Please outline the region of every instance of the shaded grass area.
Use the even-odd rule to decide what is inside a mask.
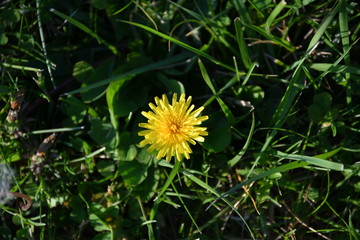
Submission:
[[[359,42],[359,4],[355,1],[164,1],[37,1],[9,1],[0,4],[0,52],[1,56],[0,103],[0,205],[0,239],[359,239],[359,128]],[[158,160],[144,148],[139,148],[138,124],[147,120],[140,113],[149,110],[148,104],[157,96],[174,93],[191,95],[196,106],[205,105],[204,114],[210,117],[204,124],[209,134],[204,143],[195,145],[190,159],[180,163]]]

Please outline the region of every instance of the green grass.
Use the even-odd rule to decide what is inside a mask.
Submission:
[[[6,1],[0,4],[0,70],[0,239],[212,239],[360,239],[360,170],[359,157],[360,111],[359,14],[360,5],[355,1],[168,1],[70,1]],[[190,159],[175,163],[157,159],[139,146],[138,124],[146,120],[140,112],[149,110],[148,104],[154,97],[173,93],[192,95],[196,107],[205,106],[204,114],[210,117],[204,123],[209,133],[204,143],[195,145]],[[25,197],[14,198],[11,192],[24,193]]]

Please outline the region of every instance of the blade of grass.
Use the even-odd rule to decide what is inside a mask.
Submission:
[[[243,22],[242,23],[245,27],[253,30],[264,36],[266,38],[271,41],[275,44],[283,47],[289,51],[293,53],[296,49],[292,44],[284,39],[277,37],[266,31],[260,27],[253,25],[247,24]]]
[[[254,62],[250,67],[250,68],[245,77],[242,83],[240,88],[239,89],[237,93],[237,95],[240,95],[242,92],[245,86],[250,78],[250,75],[251,77],[253,70],[254,72],[255,67],[257,67],[260,65],[256,62]]]
[[[307,162],[295,161],[290,163],[282,165],[278,167],[273,168],[267,171],[257,175],[249,179],[244,181],[237,185],[231,188],[231,189],[224,193],[211,203],[207,208],[208,209],[216,202],[220,199],[227,197],[228,195],[237,190],[242,188],[244,186],[249,184],[253,182],[272,175],[277,173],[291,170],[309,165],[311,164]]]
[[[176,160],[174,165],[173,166],[172,171],[171,171],[169,176],[168,176],[167,180],[161,190],[157,196],[154,200],[155,202],[159,200],[157,199],[161,199],[160,198],[168,188],[172,182],[176,175],[179,171],[181,163],[180,161]]]
[[[278,151],[277,151],[275,155],[274,156],[276,157],[294,160],[307,162],[307,163],[320,167],[331,170],[342,171],[344,170],[344,165],[340,163],[333,162],[326,160],[321,159],[317,157],[312,157],[294,154],[289,154]]]
[[[64,128],[49,129],[37,130],[32,131],[28,133],[29,135],[34,134],[39,134],[50,133],[61,132],[76,131],[85,129],[85,127],[84,126],[80,126],[81,127]]]
[[[147,26],[138,23],[122,20],[119,21],[125,23],[126,23],[143,29],[166,40],[171,42],[192,52],[209,60],[216,64],[234,72],[236,72],[234,68],[218,60],[204,52],[184,43],[177,39],[155,30]]]
[[[264,152],[266,151],[277,132],[276,129],[281,127],[286,117],[288,112],[292,106],[293,102],[298,94],[303,88],[304,81],[306,76],[302,68],[302,66],[309,55],[313,52],[322,36],[334,17],[338,11],[339,5],[336,6],[329,15],[320,26],[312,38],[310,42],[306,52],[302,58],[297,62],[295,71],[291,79],[284,95],[275,113],[272,120],[271,125],[274,125],[274,130],[271,131],[264,144],[261,150],[252,167],[248,173],[247,178],[249,177],[259,161],[262,157]]]
[[[36,5],[38,24],[40,37],[42,48],[42,49],[47,67],[51,82],[54,89],[56,88],[56,87],[53,76],[51,66],[51,64],[47,56],[47,52],[46,47],[45,40],[43,32],[42,23],[40,15],[40,0],[36,0]]]
[[[319,41],[323,35],[329,24],[331,24],[333,19],[336,15],[339,10],[339,4],[337,4],[323,22],[320,26],[316,31],[316,32],[312,38],[308,46],[307,51],[308,52],[317,45]]]
[[[247,44],[246,43],[244,35],[244,27],[241,22],[239,18],[236,18],[234,21],[237,42],[239,46],[240,54],[245,68],[249,69],[252,63],[249,53]]]
[[[198,178],[190,172],[185,169],[180,171],[192,181],[209,192],[210,192],[219,198],[222,196],[214,189],[200,179]],[[255,239],[254,235],[250,227],[247,223],[243,217],[233,205],[225,198],[220,198],[237,214],[245,225],[253,239]]]
[[[333,156],[341,150],[343,148],[339,148],[329,152],[314,156],[310,161],[300,160],[300,158],[296,161],[281,165],[281,166],[273,168],[267,171],[257,175],[240,183],[221,195],[221,196],[212,202],[207,208],[207,209],[212,206],[215,202],[222,198],[226,197],[233,192],[237,190],[242,188],[244,186],[261,179],[272,175],[277,173],[291,170],[307,166],[311,164],[314,162],[316,163],[315,159],[319,159],[320,160],[325,161],[324,158],[329,158]],[[343,169],[343,165],[335,163],[334,166],[332,161],[332,164],[328,164],[330,165],[337,169]],[[284,154],[287,156],[290,154]]]
[[[255,126],[255,115],[253,110],[252,112],[252,122],[249,134],[248,135],[247,139],[243,147],[239,153],[233,158],[229,161],[227,163],[228,168],[231,168],[240,161],[242,157],[245,153],[249,146],[251,141]]]
[[[322,78],[323,78],[330,72],[336,72],[338,71],[334,71],[333,68],[337,68],[336,67],[348,54],[352,48],[358,41],[360,39],[358,39],[342,54],[341,55],[331,66],[318,77],[313,81],[318,82],[320,82]],[[351,67],[348,69],[352,69],[355,67],[348,66]],[[349,72],[342,72],[346,74]],[[343,66],[347,67],[346,65]],[[339,68],[338,70],[340,70]]]
[[[113,16],[119,14],[120,13],[129,7],[133,2],[134,1],[128,1],[130,2],[123,7],[117,11],[112,14]]]
[[[343,65],[336,65],[328,63],[313,63],[309,65],[309,67],[315,70],[319,71],[335,73],[345,73],[360,74],[360,69],[359,67]]]
[[[143,205],[141,201],[140,197],[136,197],[138,203],[144,220],[143,224],[146,224],[148,228],[148,234],[149,240],[155,240],[154,231],[152,225],[153,221],[148,221],[146,217],[146,213],[143,207]]]
[[[219,96],[218,98],[218,93],[217,93],[215,88],[212,83],[206,69],[201,60],[202,59],[198,59],[198,62],[200,70],[204,80],[211,90],[215,96],[221,108],[224,113],[230,124],[230,125],[234,125],[236,121],[234,115],[225,103]]]
[[[294,101],[300,90],[304,87],[303,85],[305,80],[305,76],[304,72],[301,67],[301,66],[306,58],[304,58],[300,65],[298,65],[282,99],[273,117],[272,121],[269,125],[275,125],[273,129],[267,137],[265,142],[251,169],[246,177],[247,178],[249,177],[259,161],[262,157],[264,152],[266,151],[270,144],[273,139],[277,133],[277,129],[281,127],[286,118],[289,111]]]
[[[177,190],[175,185],[174,185],[172,181],[171,183],[172,187],[174,190],[182,205],[189,216],[192,222],[198,231],[201,233],[201,231],[198,226],[195,220],[191,214],[191,213],[187,207],[181,196],[181,194],[179,194]]]
[[[279,2],[270,14],[265,23],[265,25],[264,27],[266,32],[270,34],[270,28],[272,24],[275,19],[283,9],[286,5],[287,3],[284,1],[280,1],[282,2]]]
[[[64,164],[71,163],[73,163],[80,162],[93,157],[101,153],[102,152],[103,152],[107,149],[104,147],[101,148],[83,157],[71,160]],[[57,163],[54,165],[60,165],[65,163]]]
[[[36,72],[41,72],[44,70],[42,69],[36,68],[25,66],[20,65],[16,65],[9,63],[2,62],[1,64],[0,62],[0,65],[7,68],[11,68],[20,70]]]
[[[192,181],[209,192],[213,194],[218,197],[219,200],[220,198],[220,194],[214,189],[206,183],[200,179],[193,174],[198,172],[192,170],[182,169],[181,168],[178,170]],[[234,210],[237,214],[243,221],[250,233],[253,239],[255,239],[250,227],[248,226],[246,222],[242,216],[237,210],[227,199],[223,198],[222,201],[224,201],[230,208]],[[155,201],[153,209],[151,210],[150,219],[151,220],[155,219],[154,218],[160,201]],[[163,160],[158,163],[160,164],[158,165],[166,167],[173,168],[175,167],[171,164]],[[204,173],[198,173],[201,175]],[[170,183],[172,181],[169,181],[169,185]]]
[[[347,4],[345,0],[340,0],[339,19],[339,23],[341,40],[343,48],[343,53],[348,52],[344,58],[345,65],[350,65],[350,54],[348,51],[350,48],[350,41],[349,34],[348,19],[347,17],[348,13],[346,7],[347,9]],[[350,73],[345,73],[346,89],[346,101],[348,105],[352,102],[351,91],[351,87],[350,83],[351,81],[351,77]]]
[[[64,95],[70,95],[86,91],[95,88],[108,84],[112,82],[121,80],[125,81],[129,76],[136,75],[153,70],[166,67],[183,60],[187,59],[193,55],[190,53],[183,53],[154,63],[149,64],[145,66],[137,68],[121,74],[113,76],[109,78],[89,85],[85,87],[68,92],[63,94]]]
[[[88,34],[92,37],[96,39],[99,43],[105,45],[114,55],[118,55],[119,54],[115,46],[112,45],[100,37],[99,35],[89,28],[82,23],[60,12],[55,9],[51,8],[50,11],[72,24],[81,30]]]

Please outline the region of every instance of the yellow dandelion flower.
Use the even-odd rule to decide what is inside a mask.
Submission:
[[[202,122],[208,119],[208,116],[199,116],[204,108],[203,106],[193,111],[194,107],[193,103],[190,107],[192,97],[190,96],[185,100],[185,94],[181,94],[180,99],[177,101],[177,94],[173,93],[172,104],[170,104],[165,94],[162,95],[162,99],[155,97],[156,106],[152,103],[148,103],[152,111],[147,112],[143,111],[142,115],[148,119],[148,123],[140,123],[139,126],[148,130],[139,131],[138,135],[146,138],[140,142],[141,147],[149,144],[149,152],[156,150],[158,151],[157,158],[160,159],[166,156],[166,161],[169,161],[173,155],[179,161],[181,161],[183,156],[188,160],[192,151],[188,143],[195,145],[197,141],[202,143],[205,139],[201,136],[207,136],[208,134],[205,127],[198,127]]]

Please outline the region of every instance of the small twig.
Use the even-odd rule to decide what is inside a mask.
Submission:
[[[25,204],[22,202],[20,202],[20,206],[23,211],[25,211],[29,209],[32,205],[32,201],[30,197],[27,195],[22,193],[16,192],[10,192],[10,194],[11,194],[15,197],[24,199],[26,202],[26,204]]]
[[[256,203],[252,196],[251,195],[248,188],[245,187],[247,186],[244,186],[242,187],[245,192],[250,198],[256,211],[259,216],[260,214],[260,213],[256,205]],[[242,182],[242,178],[241,178],[240,174],[237,174],[238,181],[241,183]]]
[[[305,223],[292,212],[285,202],[283,204],[287,210],[296,220],[297,221],[302,225],[307,228],[311,231],[315,233],[321,237],[328,240],[332,240],[331,239],[317,231],[313,228],[309,226]]]

